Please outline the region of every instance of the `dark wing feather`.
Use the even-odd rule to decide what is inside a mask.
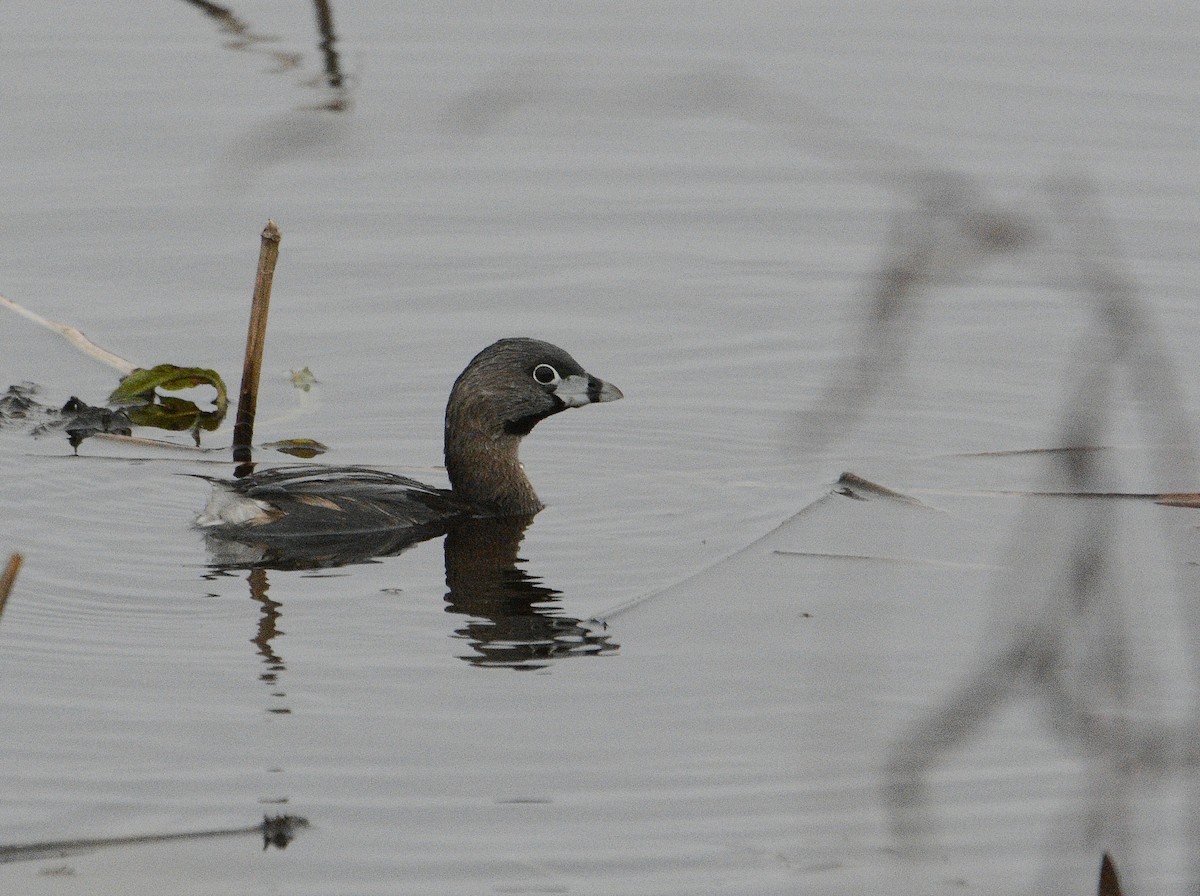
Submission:
[[[404,476],[361,467],[324,467],[309,465],[291,465],[264,470],[238,480],[209,480],[216,486],[240,496],[269,504],[275,511],[270,522],[250,523],[232,528],[254,533],[256,537],[294,537],[321,534],[353,534],[438,525],[469,512],[448,489],[437,488]]]

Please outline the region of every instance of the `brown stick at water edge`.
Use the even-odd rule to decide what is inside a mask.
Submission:
[[[12,553],[4,570],[0,575],[0,613],[1,615],[23,560],[21,553]]]
[[[250,464],[256,403],[274,270],[278,256],[281,233],[273,221],[269,219],[262,233],[260,254],[252,303],[238,407],[233,436],[233,459],[240,464]],[[240,469],[234,475],[245,475],[250,469]]]

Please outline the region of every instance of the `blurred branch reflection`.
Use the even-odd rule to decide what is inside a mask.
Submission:
[[[1031,500],[1016,526],[1006,574],[996,587],[996,602],[1005,607],[994,647],[948,698],[895,742],[888,764],[888,796],[897,832],[910,846],[923,842],[931,829],[925,780],[946,754],[984,726],[1010,700],[1034,701],[1050,731],[1076,751],[1088,768],[1089,791],[1082,809],[1079,835],[1098,848],[1130,850],[1129,823],[1136,779],[1131,772],[1189,775],[1200,760],[1195,733],[1200,722],[1194,694],[1200,682],[1200,612],[1185,588],[1172,595],[1129,593],[1120,586],[1119,557],[1124,546],[1120,502],[1099,496],[1117,476],[1110,453],[1088,450],[1111,437],[1117,411],[1124,404],[1135,408],[1151,476],[1165,492],[1194,484],[1197,455],[1180,388],[1157,328],[1129,279],[1118,269],[1115,242],[1089,188],[1077,182],[1056,185],[1060,237],[1065,235],[1078,265],[1077,282],[1089,322],[1075,342],[1060,427],[1062,445],[1075,449],[1049,453],[1048,489],[1086,497]],[[1150,667],[1164,658],[1137,650],[1131,636],[1132,613],[1157,602],[1173,602],[1192,674],[1190,706],[1183,720],[1162,718],[1135,688],[1135,659]],[[1191,576],[1195,566],[1194,526],[1164,524],[1162,538],[1177,578]],[[1191,787],[1185,829],[1194,862],[1200,855],[1200,803]],[[891,323],[879,314],[874,325],[884,330]],[[1200,880],[1200,868],[1192,867],[1192,881]]]
[[[183,0],[199,9],[210,18],[217,22],[222,32],[234,36],[228,45],[232,49],[244,50],[258,43],[273,41],[273,37],[254,33],[247,22],[238,17],[231,9],[206,0]]]
[[[790,437],[798,451],[811,452],[821,450],[853,428],[872,400],[903,372],[908,345],[919,323],[920,301],[925,292],[949,274],[961,274],[988,256],[1030,247],[1036,230],[1025,218],[996,208],[966,179],[947,173],[929,171],[911,182],[917,206],[896,215],[886,261],[877,273],[866,300],[860,337],[829,378],[821,398],[791,426]]]
[[[328,95],[316,104],[304,107],[310,110],[341,112],[350,109],[348,82],[342,71],[333,19],[332,7],[329,0],[313,0],[319,39],[318,46],[322,60],[322,76],[311,83],[314,88],[328,90]],[[264,54],[275,64],[277,72],[294,70],[300,67],[304,56],[300,53],[270,50],[262,45],[275,42],[277,38],[254,31],[250,25],[230,8],[205,0],[184,0],[218,23],[220,30],[232,39],[225,45],[230,49]]]

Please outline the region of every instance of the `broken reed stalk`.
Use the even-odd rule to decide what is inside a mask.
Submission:
[[[23,560],[21,553],[13,553],[10,557],[4,570],[0,575],[0,614],[2,614],[7,600]]]
[[[260,254],[252,303],[236,420],[233,432],[233,459],[240,464],[235,470],[235,476],[242,477],[251,471],[253,429],[272,284],[274,271],[278,256],[281,233],[273,221],[269,219],[261,235]]]

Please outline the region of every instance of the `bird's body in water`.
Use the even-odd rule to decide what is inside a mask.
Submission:
[[[543,508],[518,458],[519,441],[540,421],[567,408],[622,398],[619,388],[588,374],[569,354],[552,344],[528,338],[502,339],[477,354],[455,381],[446,407],[444,453],[451,489],[437,488],[407,477],[362,467],[325,467],[307,464],[272,468],[235,480],[212,479],[214,494],[196,523],[222,536],[264,538],[352,534],[405,529],[433,533],[454,520],[473,517],[531,516]]]

